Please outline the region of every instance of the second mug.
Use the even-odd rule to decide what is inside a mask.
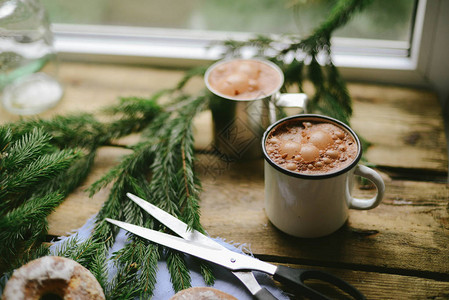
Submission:
[[[253,159],[262,157],[262,152],[260,148],[260,142],[265,129],[271,124],[283,116],[280,107],[293,107],[300,108],[302,113],[306,113],[307,97],[305,93],[281,93],[280,90],[284,82],[284,77],[280,68],[272,62],[262,59],[226,59],[218,62],[209,67],[205,74],[205,85],[213,95],[210,104],[213,120],[214,144],[219,152],[232,160]]]
[[[274,123],[265,132],[262,143],[265,161],[264,173],[265,187],[265,211],[272,224],[282,231],[293,236],[304,238],[309,238],[325,236],[334,232],[344,225],[349,215],[349,209],[364,210],[372,209],[378,206],[382,200],[385,190],[385,185],[382,178],[375,170],[359,164],[362,154],[362,148],[360,140],[353,130],[341,121],[326,116],[311,114],[304,114],[285,118]],[[365,199],[356,198],[352,195],[355,176],[360,176],[372,182],[377,190],[375,197]]]

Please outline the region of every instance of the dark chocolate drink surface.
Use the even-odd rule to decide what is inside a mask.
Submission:
[[[268,135],[265,142],[265,148],[268,155],[274,163],[287,170],[303,174],[317,175],[333,173],[338,171],[348,166],[356,159],[359,150],[356,141],[350,132],[341,127],[334,124],[322,121],[308,121],[292,119],[282,123],[275,127]]]
[[[263,98],[272,94],[279,88],[282,82],[282,77],[276,69],[263,61],[238,59],[238,60],[224,61],[212,69],[207,79],[209,86],[212,90],[226,97],[239,100],[250,100]]]

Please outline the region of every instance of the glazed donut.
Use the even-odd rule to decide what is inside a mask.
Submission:
[[[97,300],[105,298],[102,288],[93,275],[85,268],[78,263],[70,259],[56,256],[44,256],[44,257],[34,260],[15,270],[12,276],[6,284],[3,295],[3,300],[27,300],[31,299],[36,300],[51,300],[92,299]]]
[[[217,289],[209,287],[193,287],[181,291],[175,294],[170,300],[238,300],[234,297]]]

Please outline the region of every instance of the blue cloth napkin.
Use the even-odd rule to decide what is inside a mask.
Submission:
[[[219,266],[213,265],[216,280],[213,287],[224,292],[232,295],[240,300],[249,300],[253,299],[251,295],[240,281],[228,270]],[[169,272],[165,261],[162,260],[158,262],[158,270],[156,278],[157,282],[152,299],[162,300],[169,299],[175,294],[171,284]],[[52,254],[57,253],[57,250],[67,239],[76,238],[81,242],[87,239],[91,234],[94,227],[95,219],[94,215],[80,228],[74,231],[70,236],[65,237],[61,237],[49,248]],[[276,287],[270,276],[260,272],[254,272],[255,277],[262,287],[266,288],[278,299],[287,300],[289,299],[281,290]],[[191,281],[192,286],[196,287],[207,286],[199,270],[198,265],[187,257],[187,263],[190,269]],[[114,243],[110,250],[109,255],[123,248],[127,241],[126,231],[121,229],[118,234]],[[217,237],[215,240],[230,250],[241,253],[247,252],[248,248],[246,244],[242,244],[238,245],[229,243]],[[109,280],[112,280],[116,272],[112,260],[109,263]]]

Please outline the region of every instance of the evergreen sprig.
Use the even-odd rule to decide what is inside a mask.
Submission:
[[[109,122],[100,122],[93,115],[85,114],[66,116],[57,116],[51,120],[35,119],[18,121],[0,127],[0,228],[2,232],[0,236],[0,268],[2,272],[9,272],[27,257],[34,257],[32,252],[36,250],[47,235],[47,217],[74,188],[78,187],[89,173],[98,148],[113,143],[114,139],[139,130],[151,121],[160,112],[160,106],[153,99],[123,98],[118,105],[110,107],[106,112],[113,120]]]
[[[113,218],[159,230],[166,230],[125,196],[127,192],[134,193],[160,207],[170,213],[182,219],[192,228],[203,231],[199,221],[199,200],[200,184],[193,171],[194,160],[193,153],[194,144],[192,126],[193,119],[197,113],[206,107],[207,102],[204,97],[191,98],[181,95],[168,105],[165,113],[161,113],[148,127],[144,129],[143,140],[131,148],[135,151],[123,158],[121,164],[111,170],[91,186],[90,192],[94,193],[108,184],[114,181],[109,197],[97,217],[97,223],[92,237],[97,240],[108,240],[107,245],[112,245],[117,228],[103,221],[105,217]],[[166,258],[174,289],[178,290],[190,287],[190,276],[183,255],[170,250],[161,253],[161,249],[138,237],[131,235],[131,242],[113,256],[118,272],[113,282],[107,289],[109,297],[113,299],[118,291],[127,295],[143,294],[150,295],[156,283],[156,262],[161,256]],[[211,283],[213,279],[210,269],[204,266],[204,277]],[[151,176],[150,183],[147,177],[141,176],[150,170]],[[178,110],[170,110],[175,105]],[[139,268],[140,272],[135,272],[135,268]]]
[[[73,163],[80,159],[83,155],[79,150],[69,149],[58,149],[50,144],[51,137],[40,129],[34,128],[29,132],[19,136],[14,134],[13,129],[3,126],[0,130],[1,135],[0,168],[0,242],[0,266],[1,271],[7,271],[25,256],[32,256],[31,252],[39,248],[41,243],[45,240],[47,229],[46,217],[61,203],[66,195],[57,190],[48,191],[44,193],[38,193],[41,186],[46,184],[55,177],[67,171]]]
[[[184,93],[183,89],[194,77],[203,76],[207,65],[188,71],[175,87],[157,92],[150,98],[121,98],[119,104],[104,109],[108,121],[101,121],[92,114],[82,114],[56,117],[48,120],[39,119],[23,120],[0,127],[0,270],[7,275],[0,280],[1,286],[13,269],[32,259],[49,254],[48,246],[42,243],[47,233],[46,218],[74,188],[78,187],[89,173],[99,147],[113,145],[116,139],[134,132],[141,132],[142,139],[139,143],[128,147],[132,152],[88,189],[91,195],[112,183],[108,198],[96,218],[96,223],[91,237],[82,242],[75,237],[66,240],[54,254],[71,258],[79,262],[91,271],[101,284],[108,299],[129,299],[135,297],[151,297],[156,283],[157,261],[162,258],[166,260],[175,291],[190,287],[190,277],[183,255],[175,251],[168,250],[130,234],[128,243],[111,257],[118,271],[113,280],[108,282],[107,266],[109,250],[119,229],[103,220],[108,217],[163,231],[168,230],[145,213],[124,195],[128,192],[138,195],[186,222],[190,228],[204,232],[200,222],[199,196],[201,185],[194,171],[194,156],[192,122],[194,117],[208,105],[208,94],[190,95]],[[348,123],[352,113],[351,100],[344,81],[331,59],[331,37],[333,32],[348,22],[355,13],[365,8],[372,0],[338,0],[327,20],[316,29],[310,36],[303,39],[293,36],[277,39],[261,35],[246,41],[224,41],[225,56],[239,56],[246,47],[255,47],[258,55],[268,58],[280,66],[285,76],[284,90],[295,87],[303,93],[305,80],[309,80],[314,86],[310,110],[332,116]],[[206,282],[210,284],[215,280],[208,264],[201,264],[201,270]],[[159,103],[162,96],[171,100],[165,106]]]
[[[355,14],[368,6],[373,0],[337,0],[326,21],[316,28],[310,36],[303,38],[293,35],[285,35],[279,38],[260,35],[246,41],[238,41],[230,40],[225,42],[225,56],[241,56],[243,50],[249,47],[255,49],[258,56],[268,58],[280,66],[285,76],[285,87],[296,87],[300,92],[304,92],[304,82],[307,78],[314,86],[314,94],[310,94],[309,111],[330,116],[349,124],[352,113],[352,103],[344,80],[332,60],[331,53],[331,38],[334,31],[348,23]]]
[[[9,211],[0,218],[0,239],[2,243],[0,250],[0,262],[3,266],[9,264],[11,259],[17,254],[25,250],[27,252],[31,249],[38,247],[45,239],[47,226],[46,217],[62,202],[63,198],[61,194],[49,194],[43,197],[33,197],[17,208]]]

